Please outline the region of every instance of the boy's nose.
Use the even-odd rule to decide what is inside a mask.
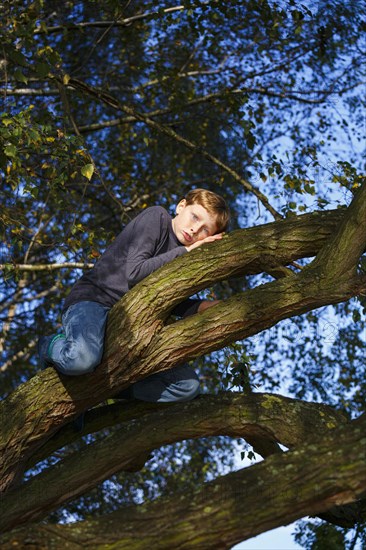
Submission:
[[[191,226],[191,231],[193,234],[197,234],[200,230],[200,227],[198,223]]]

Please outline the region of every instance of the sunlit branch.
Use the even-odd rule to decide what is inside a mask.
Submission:
[[[224,435],[251,439],[253,436],[283,443],[286,447],[291,448],[314,436],[314,428],[318,436],[329,431],[328,424],[339,425],[347,421],[346,417],[326,405],[313,404],[267,394],[252,394],[248,396],[229,392],[214,396],[205,396],[189,404],[172,404],[162,407],[151,407],[150,413],[122,423],[117,431],[105,438],[85,446],[47,470],[37,475],[2,499],[4,508],[0,524],[2,529],[10,527],[16,509],[16,524],[39,519],[51,510],[80,495],[90,488],[119,471],[129,469],[140,462],[140,457],[147,457],[153,449],[182,440],[205,436]],[[38,488],[39,484],[48,487],[48,491],[41,494]],[[276,415],[269,415],[267,410],[272,407],[276,407]],[[158,429],[164,423],[164,431]],[[67,486],[66,492],[60,489]]]
[[[4,372],[8,370],[15,362],[21,359],[25,360],[29,355],[29,351],[30,353],[35,348],[37,341],[38,340],[34,339],[22,350],[18,352],[11,358],[4,363],[0,368],[0,372]]]
[[[218,69],[188,71],[182,72],[172,75],[163,76],[146,82],[140,85],[134,87],[114,86],[108,86],[108,92],[122,92],[135,94],[142,90],[146,89],[148,87],[156,85],[166,81],[201,76],[205,76],[221,74],[226,71],[230,71],[230,68],[225,69],[221,66],[224,61],[220,64]],[[59,90],[55,88],[0,88],[0,91],[6,95],[24,95],[55,96],[59,94]],[[44,79],[30,78],[29,77],[28,82],[33,82],[37,84],[44,83]],[[5,85],[9,84],[9,79],[0,79],[0,85]]]
[[[366,419],[361,418],[359,423],[340,424],[337,428],[331,428],[319,434],[315,433],[292,451],[271,457],[259,464],[230,473],[189,492],[160,498],[156,501],[136,506],[124,507],[99,519],[87,520],[71,525],[48,526],[56,549],[69,540],[73,540],[73,533],[78,536],[82,535],[83,540],[103,540],[104,544],[118,543],[120,547],[153,548],[162,549],[172,548],[172,541],[177,539],[177,533],[183,532],[179,545],[182,550],[203,544],[208,548],[231,548],[235,543],[307,515],[313,516],[341,504],[353,503],[366,492],[366,473],[363,449],[363,437]],[[42,535],[42,525],[32,530],[32,541]],[[19,544],[21,531],[16,532],[13,539]],[[118,452],[121,448],[116,444],[111,455]],[[204,516],[205,531],[199,533]],[[166,523],[166,510],[169,510],[169,524]],[[42,499],[46,495],[44,490],[39,493]],[[7,506],[5,510],[11,514],[11,508]],[[162,433],[161,422],[157,433]],[[121,445],[125,443],[122,432]],[[154,431],[149,434],[154,439]],[[188,527],[190,536],[186,535]]]
[[[123,105],[123,109],[127,112],[133,113],[140,120],[149,126],[170,137],[182,144],[189,149],[206,158],[231,176],[232,178],[240,183],[244,189],[254,195],[273,216],[275,220],[282,219],[283,216],[271,205],[268,199],[258,188],[251,184],[228,165],[195,143],[182,136],[169,127],[156,122],[149,117],[138,113],[132,109]]]
[[[9,307],[7,315],[7,319],[2,323],[2,327],[0,341],[0,352],[4,351],[4,345],[11,326],[12,321],[14,318],[19,304],[16,300],[11,303]],[[27,276],[23,275],[17,283],[19,296],[21,295],[27,283]]]
[[[0,270],[4,270],[6,269],[10,270],[29,271],[50,271],[64,268],[81,269],[88,269],[92,268],[94,264],[90,263],[74,262],[67,262],[63,263],[43,264],[14,264],[12,263],[0,264]]]
[[[18,301],[22,295],[21,301],[22,303],[35,301],[47,296],[53,292],[61,289],[57,284],[46,290],[42,291],[38,293],[33,296],[24,297],[22,296],[23,292],[18,290],[12,297],[5,301],[0,305],[0,313],[5,310],[11,306],[13,302]],[[15,266],[11,263],[11,270]]]

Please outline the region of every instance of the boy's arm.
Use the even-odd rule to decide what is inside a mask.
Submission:
[[[162,213],[160,209],[153,209],[136,218],[134,227],[126,259],[126,273],[129,289],[162,266],[179,256],[184,254],[188,251],[183,245],[175,248],[164,253],[157,254],[163,228],[162,225],[164,221],[162,217]]]
[[[152,208],[138,216],[135,220],[134,227],[126,259],[126,273],[129,289],[159,268],[167,263],[191,250],[206,243],[221,239],[223,234],[218,234],[211,236],[199,241],[188,247],[182,245],[160,254],[156,255],[161,237],[164,221],[162,214],[162,209],[156,208]]]
[[[127,276],[129,288],[135,285],[139,282],[162,266],[171,261],[177,257],[186,253],[186,249],[182,246],[156,256],[150,257],[146,252],[146,248],[134,256],[127,264]]]
[[[220,300],[213,300],[207,301],[209,300],[202,300],[198,307],[198,313],[201,313],[207,309],[220,303]]]

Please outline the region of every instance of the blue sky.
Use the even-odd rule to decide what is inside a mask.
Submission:
[[[240,543],[232,548],[232,550],[297,550],[303,548],[294,542],[292,534],[295,528],[294,524],[273,530],[262,534],[247,541]]]

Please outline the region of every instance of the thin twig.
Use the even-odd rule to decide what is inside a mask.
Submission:
[[[226,172],[243,186],[243,188],[257,197],[257,198],[272,215],[277,220],[284,218],[269,202],[267,197],[257,188],[251,184],[237,173],[237,172],[222,161],[201,147],[177,133],[173,129],[158,123],[150,118],[150,116],[137,112],[132,108],[119,102],[117,99],[102,91],[97,90],[81,81],[73,78],[69,82],[70,85],[87,93],[99,99],[115,109],[120,110],[133,117],[137,120],[143,122],[160,133],[163,133],[181,144],[206,158]],[[212,98],[216,95],[212,93]]]
[[[117,21],[101,21],[85,22],[69,24],[43,28],[41,26],[36,28],[33,35],[44,34],[50,34],[66,30],[70,31],[81,30],[89,28],[98,28],[121,27],[129,26],[136,21],[144,19],[151,19],[162,13],[167,14],[187,9],[185,5],[179,5],[174,7],[162,9],[157,12],[147,12],[139,14]]]

